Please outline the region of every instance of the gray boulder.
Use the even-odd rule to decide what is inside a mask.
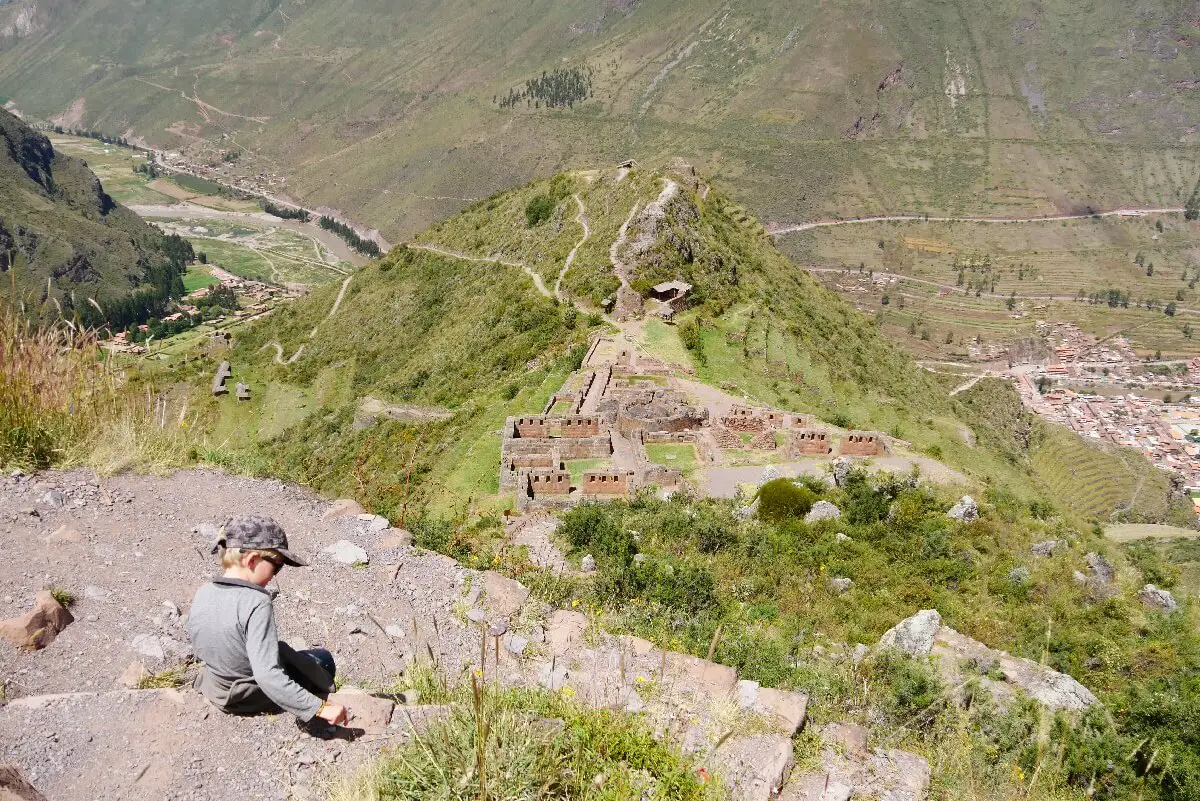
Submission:
[[[1026,566],[1019,566],[1014,568],[1009,572],[1007,577],[1010,582],[1017,585],[1023,585],[1028,583],[1031,579],[1031,572]]]
[[[1169,591],[1158,588],[1152,584],[1146,584],[1138,594],[1139,600],[1148,607],[1155,608],[1167,613],[1172,613],[1178,609],[1178,604]]]
[[[595,559],[591,554],[587,554],[581,559],[580,566],[582,572],[589,573],[597,571],[597,564]]]
[[[852,541],[852,538],[842,532],[838,532],[835,536],[835,541],[841,543],[848,542]]]
[[[340,540],[321,551],[324,555],[336,562],[347,565],[364,564],[369,563],[369,556],[363,548],[347,540]]]
[[[845,577],[835,577],[830,579],[830,588],[839,593],[843,593],[849,591],[853,585],[852,579]]]
[[[1096,583],[1102,586],[1106,586],[1112,584],[1115,578],[1115,569],[1112,564],[1102,556],[1094,552],[1090,552],[1084,556],[1091,579]]]
[[[815,503],[805,517],[805,522],[814,522],[829,519],[836,519],[841,517],[841,512],[835,505],[828,501],[820,500]]]
[[[1066,542],[1061,540],[1048,540],[1033,544],[1030,550],[1033,555],[1046,558],[1053,557],[1055,550],[1066,546]]]
[[[749,520],[756,514],[759,502],[756,497],[755,500],[750,504],[735,510],[734,515],[738,520]]]
[[[946,513],[949,518],[965,522],[973,521],[979,517],[979,510],[977,502],[969,495],[965,495]]]
[[[764,468],[759,483],[759,487],[773,480],[780,478],[780,473],[777,467],[773,465],[769,465]]]
[[[877,645],[880,650],[895,649],[912,656],[927,656],[932,651],[934,640],[941,626],[941,618],[937,610],[922,610],[914,615],[901,621],[881,637]]]
[[[852,467],[852,463],[847,457],[838,457],[832,463],[832,475],[835,485],[839,487],[843,486]]]

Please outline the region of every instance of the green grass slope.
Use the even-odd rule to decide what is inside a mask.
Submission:
[[[169,297],[183,293],[181,277],[190,249],[181,240],[169,238],[111,199],[83,161],[55,152],[49,140],[6,111],[0,109],[0,275],[0,295],[24,304],[26,314],[35,317],[76,313],[92,326],[107,323],[121,326],[163,312]]]
[[[234,353],[217,357],[232,361],[236,381],[247,381],[254,389],[254,400],[239,405],[230,398],[204,399],[202,409],[216,449],[211,458],[249,460],[256,468],[336,494],[352,495],[397,518],[407,509],[495,503],[501,430],[505,417],[544,403],[582,356],[586,332],[579,315],[538,294],[529,278],[518,269],[477,264],[401,247],[354,275],[335,314],[329,315],[341,286],[329,286],[282,308],[240,335]],[[392,407],[449,413],[445,420],[433,414],[422,421],[361,416],[358,409],[367,396]],[[286,363],[302,346],[303,352],[294,362]],[[285,358],[279,364],[277,343]]]
[[[747,3],[583,0],[510,3],[257,0],[249,4],[215,0],[134,8],[114,1],[16,0],[0,8],[0,83],[25,111],[115,133],[131,132],[162,148],[186,147],[211,158],[218,150],[236,149],[246,170],[289,173],[289,189],[310,204],[340,207],[393,237],[413,233],[479,197],[562,169],[612,163],[629,155],[652,162],[678,153],[700,164],[764,221],[899,211],[974,213],[1050,212],[1095,207],[1179,204],[1196,181],[1197,21],[1186,4],[1012,0],[968,1]],[[506,107],[497,102],[544,73],[577,68],[591,83],[569,106],[547,107],[548,94]]]

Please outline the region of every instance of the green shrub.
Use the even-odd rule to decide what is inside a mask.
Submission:
[[[530,199],[525,208],[525,214],[528,228],[534,227],[549,219],[556,205],[554,199],[547,195],[543,194],[539,194]]]
[[[799,486],[789,478],[779,478],[769,481],[760,487],[757,494],[758,502],[758,517],[764,521],[779,522],[790,519],[801,518],[809,512],[817,499],[816,495],[808,488]]]
[[[619,524],[619,520],[600,503],[586,503],[575,507],[562,516],[558,531],[567,541],[575,553],[590,553],[601,567],[623,568],[630,563],[637,552],[637,546],[632,534]]]

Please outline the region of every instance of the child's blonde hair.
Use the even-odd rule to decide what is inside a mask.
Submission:
[[[277,560],[280,559],[280,555],[275,551],[271,549],[246,549],[234,547],[235,548],[221,548],[219,553],[222,568],[227,570],[241,565],[244,558],[252,554],[256,554],[262,557],[270,557]]]

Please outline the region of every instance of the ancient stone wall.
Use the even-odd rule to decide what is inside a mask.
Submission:
[[[851,432],[842,439],[840,445],[840,454],[851,456],[870,456],[881,455],[885,452],[882,440],[878,434],[865,432]]]
[[[533,439],[542,438],[547,438],[549,434],[548,418],[544,415],[535,415],[513,418],[509,419],[513,421],[510,436]]]
[[[547,495],[568,495],[571,487],[571,480],[570,473],[564,470],[552,470],[531,470],[529,476],[531,493],[535,499]]]
[[[557,418],[549,418],[548,422],[552,432],[556,429],[561,437],[568,438],[576,438],[596,436],[600,433],[600,418],[596,416],[571,415]]]
[[[652,464],[646,470],[642,481],[647,485],[670,488],[678,486],[682,478],[682,474],[680,470],[656,464]]]
[[[799,455],[827,455],[832,453],[832,441],[829,436],[828,432],[809,429],[802,429],[793,434],[790,445],[792,452]]]
[[[590,471],[584,474],[581,489],[582,494],[586,496],[623,496],[628,495],[632,484],[633,473],[620,471]]]
[[[721,425],[727,429],[733,431],[749,433],[756,433],[764,431],[767,427],[765,421],[761,418],[755,416],[735,414],[731,414],[721,418]]]
[[[644,433],[644,442],[651,444],[670,444],[695,442],[697,438],[697,429],[688,429],[686,430],[673,432],[669,431],[648,431]]]

